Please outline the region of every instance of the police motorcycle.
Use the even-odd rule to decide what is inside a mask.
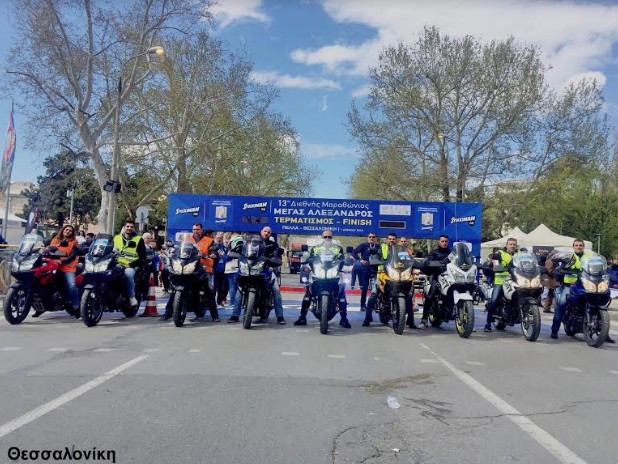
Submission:
[[[68,256],[65,252],[52,247],[45,248],[41,237],[36,234],[25,234],[22,239],[18,250],[13,256],[11,263],[11,274],[16,280],[9,288],[4,301],[4,314],[6,321],[13,325],[19,324],[25,320],[31,308],[40,313],[48,311],[65,311],[72,316],[79,316],[73,308],[66,293],[66,287],[63,275],[56,260]],[[82,279],[81,274],[76,274],[76,284],[79,289]]]
[[[311,311],[320,322],[320,330],[321,334],[327,334],[329,321],[333,319],[339,312],[339,292],[342,279],[341,273],[344,265],[351,263],[351,260],[345,260],[331,249],[323,248],[321,246],[311,260],[303,259],[306,274],[300,280],[310,288],[311,300]],[[309,251],[307,245],[302,245],[303,252]]]
[[[172,300],[172,315],[173,321],[176,327],[181,327],[184,323],[188,311],[193,311],[196,317],[203,317],[207,303],[207,291],[208,282],[206,273],[203,268],[200,261],[201,257],[201,253],[199,249],[193,242],[184,241],[176,244],[170,261],[170,279],[174,292],[170,297]]]
[[[117,253],[114,249],[113,237],[108,234],[98,234],[85,257],[85,270],[83,276],[84,289],[80,302],[81,317],[84,324],[89,327],[96,326],[101,319],[104,312],[120,311],[128,318],[132,318],[137,314],[140,301],[136,292],[137,306],[131,306],[125,287],[124,272],[124,267],[117,262]],[[148,272],[139,268],[136,271],[136,281],[138,272]]]
[[[274,306],[274,296],[272,290],[276,277],[271,267],[279,267],[282,263],[281,257],[283,250],[279,249],[276,258],[269,258],[265,256],[266,248],[260,236],[253,236],[239,247],[241,252],[232,251],[227,255],[231,258],[237,258],[239,267],[237,278],[237,285],[242,297],[243,325],[244,329],[250,329],[255,316],[265,320]]]
[[[414,282],[413,270],[419,266],[409,253],[407,248],[399,245],[391,245],[389,249],[387,260],[380,260],[376,254],[372,255],[369,264],[373,267],[384,265],[384,272],[378,272],[376,276],[378,280],[377,290],[376,309],[383,324],[387,324],[392,319],[392,328],[396,334],[401,335],[404,331],[408,306],[406,303],[411,296],[410,295]]]
[[[503,293],[496,303],[494,317],[497,321],[496,326],[497,330],[503,330],[507,325],[512,326],[520,323],[523,334],[527,341],[535,342],[540,334],[541,322],[538,300],[542,292],[541,271],[535,256],[528,252],[516,252],[512,259],[511,266],[506,268],[499,266],[493,266],[493,272],[509,272],[502,285]]]
[[[593,252],[586,252],[580,260],[581,270],[578,274],[576,282],[572,283],[570,286],[562,321],[565,332],[568,336],[574,336],[578,333],[582,333],[588,346],[599,348],[605,341],[610,331],[610,319],[606,306],[610,300],[609,277],[607,273],[607,265],[604,257]],[[553,259],[558,259],[562,256],[566,258],[563,262],[567,262],[573,259],[574,254],[572,249],[554,249],[550,255]],[[559,268],[557,272],[562,272]]]
[[[474,330],[474,296],[477,286],[476,281],[477,267],[474,263],[467,244],[462,242],[455,242],[446,262],[438,261],[427,261],[424,266],[427,273],[434,275],[439,272],[437,280],[434,299],[432,298],[429,310],[429,321],[433,327],[438,327],[444,322],[455,321],[456,330],[460,337],[468,338]],[[427,279],[425,287],[425,295],[427,295],[431,287],[431,279]]]

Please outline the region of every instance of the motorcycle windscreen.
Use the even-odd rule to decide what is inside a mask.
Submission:
[[[191,259],[197,257],[200,251],[198,247],[194,243],[186,241],[178,243],[174,250],[174,257],[177,259],[184,259],[182,260]]]
[[[513,257],[513,266],[518,269],[527,274],[534,273],[538,268],[538,263],[536,257],[529,253],[518,252]]]
[[[607,273],[607,266],[605,258],[595,253],[591,255],[585,255],[581,260],[581,264],[582,270],[589,274],[593,276],[601,276]]]
[[[113,248],[112,243],[109,238],[98,238],[92,243],[90,250],[90,255],[94,257],[101,257],[111,252]]]
[[[466,243],[457,242],[453,244],[451,252],[448,258],[450,262],[454,264],[459,268],[464,271],[468,271],[474,264],[473,259],[470,253],[470,250]]]
[[[23,236],[18,250],[18,254],[25,256],[32,253],[36,252],[43,248],[44,244],[41,238],[38,234],[28,234]]]
[[[408,248],[398,245],[393,245],[389,247],[389,251],[387,259],[388,264],[395,268],[408,268],[412,266],[413,262],[413,257],[408,253]]]
[[[244,255],[248,258],[254,259],[262,255],[264,251],[262,243],[263,243],[261,237],[252,236],[249,240],[245,245]]]

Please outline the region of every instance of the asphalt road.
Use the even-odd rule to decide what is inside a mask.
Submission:
[[[98,327],[90,328],[62,313],[44,315],[13,327],[0,317],[0,462],[114,462],[110,460],[10,460],[9,450],[79,450],[114,451],[117,463],[526,463],[618,463],[618,442],[615,438],[618,413],[618,348],[611,344],[592,350],[580,338],[549,339],[549,319],[544,315],[543,331],[537,343],[526,342],[517,327],[489,334],[482,333],[485,313],[477,309],[476,330],[467,341],[458,337],[452,323],[437,329],[407,331],[400,337],[384,326],[361,327],[364,314],[358,311],[358,296],[350,297],[352,330],[342,329],[334,319],[329,336],[320,335],[316,319],[300,329],[291,325],[298,313],[301,294],[283,294],[288,326],[269,324],[246,331],[237,324],[189,321],[182,329],[152,318],[123,319],[120,313],[107,314]],[[164,306],[165,296],[158,292],[158,305]]]

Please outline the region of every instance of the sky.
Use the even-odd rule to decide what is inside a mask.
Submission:
[[[442,33],[457,37],[471,35],[482,41],[507,38],[511,34],[520,42],[536,44],[540,47],[545,64],[549,69],[546,75],[549,84],[558,90],[571,81],[584,77],[595,77],[603,86],[607,112],[615,125],[618,118],[618,1],[433,0],[219,0],[212,10],[218,23],[216,33],[233,50],[244,47],[254,63],[253,79],[279,87],[280,95],[273,108],[288,117],[298,133],[301,149],[308,162],[316,165],[322,174],[314,180],[314,197],[347,198],[347,188],[343,181],[351,176],[358,159],[357,147],[346,126],[348,112],[354,99],[361,106],[367,93],[369,68],[377,64],[377,57],[383,48],[401,42],[413,44],[424,26],[437,26]],[[24,150],[20,134],[25,119],[16,113],[17,149],[12,179],[34,181],[43,173],[42,155]],[[12,37],[12,27],[1,10],[8,7],[3,1],[0,10],[0,60],[6,69],[6,56]],[[0,100],[0,129],[5,135],[12,97],[4,94]]]

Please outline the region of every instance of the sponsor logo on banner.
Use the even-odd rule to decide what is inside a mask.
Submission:
[[[180,208],[176,208],[175,213],[176,215],[181,214],[186,214],[190,213],[194,216],[198,216],[200,211],[200,206],[196,206],[198,207]]]
[[[262,211],[266,211],[268,204],[268,202],[264,201],[266,202],[248,203],[244,203],[242,208],[243,210],[254,209],[259,209]]]
[[[228,210],[227,206],[219,205],[221,206],[216,206],[215,211],[215,218],[218,219],[227,219],[228,215]]]
[[[400,205],[384,204],[379,204],[379,215],[400,216],[411,216],[412,212],[411,205]]]
[[[434,224],[434,213],[432,212],[424,212],[422,213],[421,214],[421,230],[433,230]]]
[[[450,223],[451,224],[462,223],[466,223],[471,226],[474,226],[476,222],[476,215],[469,215],[471,216],[455,217],[455,216],[451,218]]]

